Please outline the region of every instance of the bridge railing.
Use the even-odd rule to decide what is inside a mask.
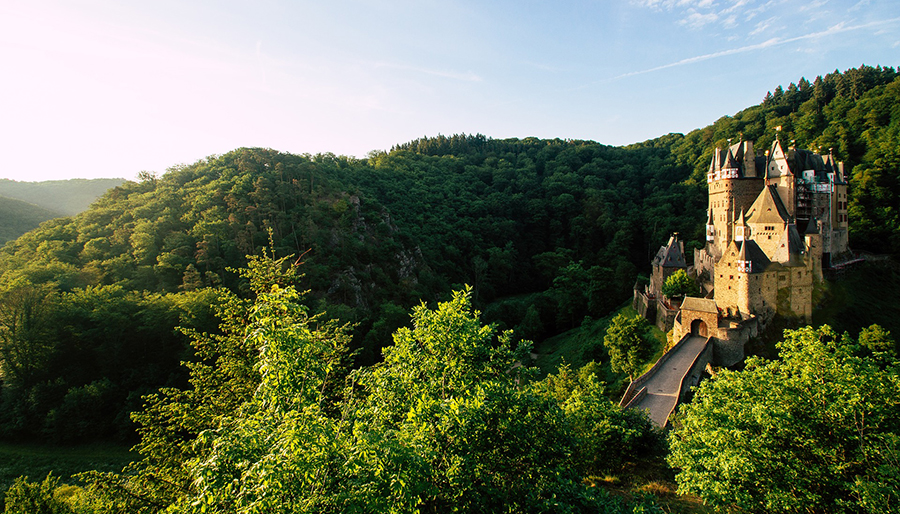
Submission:
[[[641,389],[632,397],[629,402],[622,407],[627,408],[625,409],[631,408],[637,404],[646,396],[647,392],[646,387],[641,387]]]
[[[698,364],[705,368],[706,364],[710,362],[710,355],[713,350],[713,346],[710,342],[711,338],[707,338],[703,350],[696,356],[688,370],[682,378],[680,382],[678,398],[670,411],[666,416],[666,420],[663,426],[667,425],[672,415],[681,403],[687,390],[691,387],[689,380],[697,370]]]
[[[688,333],[683,336],[681,340],[672,347],[668,352],[664,353],[651,369],[636,379],[628,386],[619,405],[624,407],[630,403],[632,399],[640,390],[654,375],[669,359],[683,344],[692,336]]]

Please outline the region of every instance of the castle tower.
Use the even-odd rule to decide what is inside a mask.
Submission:
[[[709,196],[709,209],[713,227],[713,240],[708,242],[716,246],[715,254],[720,254],[735,237],[735,228],[734,223],[737,212],[746,211],[756,198],[764,183],[761,177],[763,162],[758,162],[754,152],[752,142],[743,141],[723,149],[717,148],[714,153],[707,176]],[[710,231],[708,226],[707,235]]]
[[[684,255],[684,250],[683,241],[678,240],[678,233],[674,233],[665,246],[660,247],[652,262],[652,270],[650,288],[650,293],[657,298],[662,296],[662,288],[667,278],[680,269],[687,270],[687,266]]]
[[[783,205],[787,207],[789,216],[795,217],[796,203],[796,178],[789,164],[789,156],[784,152],[780,143],[777,138],[771,148],[767,157],[765,181],[767,186],[775,186],[776,190],[782,201]]]
[[[809,266],[816,281],[823,281],[823,253],[822,238],[816,218],[812,217],[808,223],[804,235],[808,256],[810,261]]]

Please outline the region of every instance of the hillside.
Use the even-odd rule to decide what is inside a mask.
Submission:
[[[25,233],[38,227],[41,222],[60,216],[60,213],[19,200],[0,196],[0,245],[15,239]]]
[[[804,147],[828,146],[852,170],[851,247],[900,254],[898,152],[900,142],[900,82],[894,69],[864,67],[777,89],[764,102],[685,135],[672,134],[624,148],[588,141],[532,138],[496,140],[480,135],[439,136],[411,141],[361,160],[331,155],[295,155],[257,148],[242,148],[136,182],[124,182],[106,192],[90,208],[74,216],[51,220],[0,249],[0,299],[7,308],[0,315],[6,389],[0,414],[0,436],[66,440],[92,437],[129,437],[128,411],[138,407],[141,395],[163,385],[185,385],[186,374],[177,364],[190,356],[187,340],[174,326],[214,331],[211,309],[218,286],[246,296],[249,284],[234,271],[265,249],[303,264],[299,286],[310,291],[302,302],[312,312],[353,324],[350,367],[376,363],[395,329],[408,323],[411,306],[446,299],[452,290],[471,284],[473,301],[486,320],[536,343],[607,315],[629,297],[637,274],[647,269],[654,250],[671,232],[680,231],[688,249],[702,243],[706,203],[705,171],[713,148],[742,135],[763,148],[781,125],[782,137]],[[14,323],[20,315],[31,316],[28,331]],[[93,430],[68,430],[68,426],[93,426]],[[0,182],[21,189],[27,183]]]
[[[91,204],[108,190],[123,183],[124,179],[77,179],[30,182],[0,179],[0,196],[16,199],[41,207],[62,215],[71,216],[88,209]]]

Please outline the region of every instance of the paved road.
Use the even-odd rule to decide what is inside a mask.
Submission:
[[[682,379],[690,370],[691,366],[699,354],[704,350],[707,341],[706,337],[695,336],[690,338],[670,356],[664,367],[660,368],[645,384],[647,394],[633,408],[646,410],[652,421],[660,426],[664,426],[669,414],[677,402]]]

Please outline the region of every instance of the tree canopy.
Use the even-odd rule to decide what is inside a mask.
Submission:
[[[723,371],[715,378],[701,383],[691,403],[682,406],[671,435],[669,463],[678,470],[679,492],[697,494],[709,504],[719,507],[735,506],[747,512],[896,512],[900,501],[900,364],[893,353],[869,352],[846,335],[840,336],[826,326],[785,331],[785,340],[779,343],[779,360],[749,359],[743,371]]]
[[[471,289],[459,291],[432,310],[423,304],[413,309],[411,327],[395,331],[393,345],[385,348],[383,362],[348,373],[340,365],[347,352],[347,329],[310,318],[290,280],[281,280],[285,261],[268,258],[252,260],[246,272],[256,296],[251,303],[232,298],[223,312],[223,336],[195,336],[194,345],[207,358],[191,366],[192,388],[149,396],[145,410],[134,417],[142,424],[141,459],[120,475],[92,473],[90,490],[98,503],[134,512],[153,512],[167,506],[174,512],[416,512],[555,511],[594,512],[601,507],[623,513],[626,505],[582,484],[584,474],[617,468],[633,456],[659,452],[661,439],[643,414],[623,411],[603,396],[601,387],[589,369],[582,370],[576,383],[561,379],[553,386],[530,382],[534,370],[524,365],[530,346],[481,323],[471,304]]]
[[[611,321],[603,340],[603,344],[607,349],[612,367],[616,372],[626,373],[632,382],[650,356],[652,344],[648,337],[647,333],[649,326],[645,318],[638,316],[628,316],[624,314],[617,314]]]
[[[684,269],[679,269],[671,275],[667,277],[661,289],[662,292],[665,296],[670,298],[688,296],[697,296],[699,293],[699,288],[694,280],[689,277]]]

